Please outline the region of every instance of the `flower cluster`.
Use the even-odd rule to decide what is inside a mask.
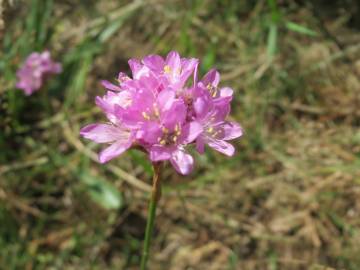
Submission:
[[[193,167],[193,158],[186,150],[187,145],[194,143],[196,150],[200,153],[204,153],[205,144],[222,153],[229,156],[234,155],[234,147],[226,141],[242,136],[242,129],[237,123],[225,120],[229,113],[233,90],[227,87],[219,88],[220,74],[214,69],[210,70],[201,80],[197,81],[197,72],[199,60],[194,58],[181,58],[177,52],[170,52],[165,59],[157,55],[150,55],[140,60],[130,58],[129,63],[132,73],[132,78],[121,72],[119,73],[116,84],[106,81],[102,81],[103,86],[108,90],[104,97],[96,97],[96,103],[106,115],[109,122],[105,124],[90,124],[81,129],[80,133],[84,137],[99,143],[111,144],[99,154],[99,162],[104,163],[118,156],[131,147],[139,147],[148,153],[151,161],[155,162],[169,160],[176,170],[182,174],[189,174]]]
[[[46,77],[52,74],[56,74],[61,72],[61,64],[52,61],[49,51],[45,51],[41,53],[34,52],[29,55],[26,60],[22,67],[17,71],[18,83],[17,81],[16,87],[22,89],[26,95],[30,95],[35,91],[40,89]]]

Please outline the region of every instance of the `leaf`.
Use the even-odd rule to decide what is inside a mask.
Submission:
[[[205,55],[203,61],[203,66],[204,70],[208,70],[214,65],[216,57],[216,45],[212,43],[208,46],[208,47]]]
[[[51,0],[47,0],[49,1],[45,1],[43,9],[41,11],[41,20],[39,20],[39,22],[37,34],[37,38],[38,46],[42,47],[45,46],[45,43],[50,33],[50,27],[49,23],[53,9],[53,1]]]
[[[107,181],[91,175],[86,173],[81,173],[80,177],[82,181],[86,186],[86,190],[91,198],[97,203],[106,209],[117,209],[121,208],[123,204],[123,200],[122,195],[115,186]]]
[[[281,12],[280,11],[276,2],[276,0],[267,0],[268,4],[271,10],[271,22],[275,24],[279,22],[282,16]]]
[[[65,104],[66,106],[70,106],[76,104],[76,106],[78,105],[77,101],[80,96],[84,93],[85,89],[85,85],[88,73],[90,72],[92,66],[93,56],[92,52],[87,53],[89,54],[84,55],[83,59],[78,62],[77,65],[77,71],[73,75],[71,84],[67,90]]]
[[[99,41],[102,43],[106,42],[106,41],[114,35],[122,25],[124,21],[124,19],[122,18],[119,19],[114,21],[109,24],[101,33],[99,37]]]
[[[271,59],[275,54],[277,50],[277,42],[278,28],[276,24],[271,24],[269,30],[269,32],[267,42],[267,53],[269,58]]]
[[[291,31],[297,32],[305,35],[312,36],[317,36],[317,32],[299,24],[292,22],[286,22],[285,27]]]

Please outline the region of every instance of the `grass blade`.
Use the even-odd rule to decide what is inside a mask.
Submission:
[[[286,22],[285,27],[291,31],[306,35],[311,36],[317,36],[317,32],[299,24],[292,22]]]
[[[277,44],[278,28],[276,24],[271,24],[269,30],[269,32],[267,42],[267,54],[270,60],[271,60],[276,53],[277,49]]]

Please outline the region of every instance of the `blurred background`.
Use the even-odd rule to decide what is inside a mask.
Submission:
[[[182,56],[201,58],[201,76],[211,67],[219,69],[222,75],[221,86],[230,86],[235,90],[232,117],[244,127],[245,135],[235,142],[237,153],[232,159],[208,150],[204,156],[195,155],[196,165],[194,172],[188,177],[178,176],[170,166],[165,169],[163,195],[159,205],[149,269],[229,269],[360,269],[360,4],[358,0],[316,1],[252,0],[151,0],[147,1],[81,0],[2,0],[1,5],[0,34],[1,43],[0,60],[0,269],[138,269],[145,227],[152,166],[141,152],[131,151],[105,165],[95,162],[99,146],[80,138],[79,129],[86,124],[106,119],[94,103],[94,97],[106,93],[100,83],[101,79],[113,80],[120,70],[128,72],[127,59],[153,53],[166,54],[171,50],[178,50]],[[28,97],[15,88],[16,71],[30,52],[49,49],[54,59],[63,63],[63,72],[47,82],[41,90]]]

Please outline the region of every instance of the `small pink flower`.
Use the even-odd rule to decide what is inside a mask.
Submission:
[[[105,96],[96,98],[96,103],[102,110],[108,118],[109,124],[91,124],[81,129],[81,135],[98,143],[111,144],[99,154],[99,161],[103,163],[121,154],[133,146],[140,147],[149,154],[150,160],[154,162],[169,160],[178,173],[187,174],[192,171],[194,159],[186,150],[193,143],[200,154],[204,153],[205,144],[227,156],[233,156],[235,149],[228,141],[240,137],[243,133],[239,124],[225,120],[229,113],[233,90],[227,87],[223,88],[218,88],[220,77],[219,73],[213,69],[208,72],[201,81],[197,82],[197,71],[199,60],[183,58],[176,52],[170,52],[165,59],[158,55],[150,55],[141,60],[129,59],[129,65],[132,72],[132,79],[120,71],[116,84],[106,81],[101,82],[108,91]],[[193,83],[191,87],[187,87],[188,81],[192,77]]]
[[[60,63],[52,62],[49,51],[45,51],[41,53],[34,52],[29,55],[21,68],[17,72],[18,81],[16,87],[23,90],[26,95],[30,95],[34,92],[40,89],[46,78],[47,77],[52,74],[56,74],[60,73],[62,69]]]

